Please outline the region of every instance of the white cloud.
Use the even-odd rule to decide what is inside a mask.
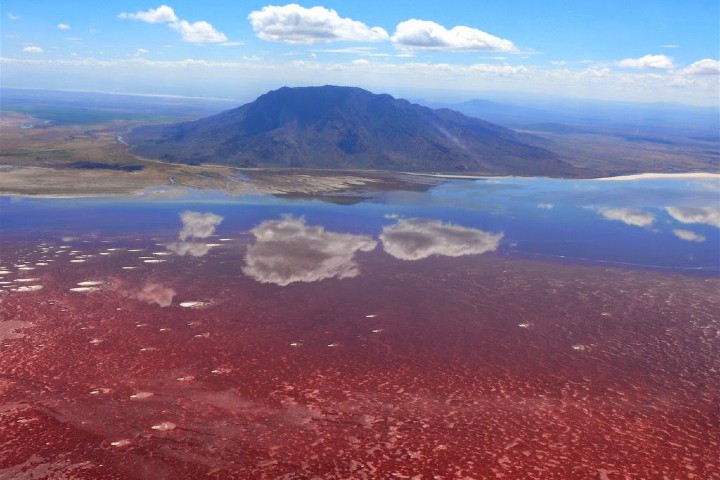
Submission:
[[[696,242],[700,243],[705,241],[706,237],[691,231],[682,229],[673,229],[673,234],[679,238],[686,241]]]
[[[680,46],[676,44],[666,44],[661,46],[664,48],[680,48]]]
[[[177,22],[178,18],[171,7],[166,5],[162,5],[155,9],[150,9],[146,11],[139,11],[135,13],[119,13],[118,18],[127,19],[137,20],[152,24],[159,23]]]
[[[387,32],[379,27],[369,27],[363,23],[349,18],[340,17],[335,10],[318,6],[310,8],[305,8],[296,4],[289,4],[284,6],[266,6],[249,14],[248,18],[257,36],[262,40],[279,42],[291,44],[305,44],[340,41],[365,41],[369,42],[384,41],[389,38]]]
[[[537,206],[537,208],[542,209],[552,209],[554,208],[554,204],[550,203],[539,203]]]
[[[19,15],[15,15],[9,12],[8,11],[7,16],[10,20],[19,20],[21,17]]]
[[[720,61],[711,59],[702,59],[690,65],[682,70],[681,72],[688,75],[720,75]]]
[[[143,48],[138,48],[135,53],[134,55],[137,57],[139,57],[143,55],[148,53],[148,50]]]
[[[668,69],[673,68],[673,62],[671,58],[665,55],[646,55],[637,59],[627,58],[617,62],[618,66],[627,68],[648,69]]]
[[[631,226],[644,227],[649,227],[654,223],[655,217],[653,214],[640,210],[621,208],[598,208],[597,211],[605,218],[609,220],[619,221]]]
[[[215,29],[210,23],[203,21],[190,22],[186,20],[179,19],[172,8],[166,5],[161,5],[159,8],[133,13],[122,13],[118,15],[119,18],[126,19],[137,20],[152,24],[164,23],[180,33],[184,41],[191,43],[211,43],[226,42],[228,39],[223,33]]]
[[[30,53],[43,53],[43,49],[41,47],[37,46],[27,46],[23,48],[23,52]]]
[[[223,33],[217,30],[209,23],[205,21],[198,21],[191,23],[185,20],[181,20],[181,21],[169,24],[172,28],[180,32],[184,41],[191,43],[209,43],[226,42],[227,38]]]
[[[488,74],[499,75],[509,75],[522,74],[530,71],[527,67],[520,65],[513,66],[509,65],[476,64],[466,67],[471,71]]]
[[[511,41],[497,37],[480,30],[464,26],[458,26],[448,29],[441,25],[431,21],[411,19],[402,22],[397,25],[392,40],[396,45],[403,47],[426,49],[449,50],[501,51],[508,52],[518,51]]]
[[[283,219],[264,221],[250,231],[257,238],[255,243],[248,248],[245,259],[246,265],[241,269],[245,274],[261,283],[271,283],[284,286],[297,282],[313,282],[329,278],[350,278],[359,275],[359,268],[354,259],[355,253],[359,251],[372,251],[376,246],[376,241],[368,236],[329,232],[321,226],[307,226],[303,217],[297,218],[286,215]]]
[[[70,25],[63,23],[59,23],[57,26],[58,29],[63,30],[70,30],[72,27]]]
[[[415,218],[399,220],[396,224],[384,227],[380,236],[385,251],[392,256],[402,260],[417,260],[426,258],[433,255],[439,255],[455,257],[464,255],[481,254],[497,250],[504,233],[493,234],[477,229],[469,228],[434,220]]]
[[[720,227],[720,207],[666,207],[665,209],[670,216],[679,222],[686,224],[703,224]]]

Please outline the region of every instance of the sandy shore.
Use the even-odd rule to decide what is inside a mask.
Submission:
[[[608,181],[620,181],[637,180],[660,179],[705,179],[720,180],[720,173],[698,172],[692,172],[690,173],[647,173],[619,176],[598,178],[593,180]]]

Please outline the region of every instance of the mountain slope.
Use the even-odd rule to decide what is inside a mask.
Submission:
[[[135,128],[127,138],[135,154],[180,163],[210,163],[246,167],[279,167],[345,169],[369,169],[426,172],[478,172],[492,174],[549,175],[578,175],[579,171],[546,150],[527,143],[528,138],[511,130],[446,109],[433,110],[385,95],[376,95],[359,88],[324,86],[323,87],[283,88],[264,94],[252,103],[203,119],[171,125],[154,125]]]

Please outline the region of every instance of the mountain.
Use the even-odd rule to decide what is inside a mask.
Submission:
[[[136,128],[127,136],[133,152],[141,156],[181,163],[209,163],[245,167],[279,167],[337,169],[367,169],[424,172],[472,172],[490,174],[546,175],[570,176],[583,174],[580,170],[558,159],[554,153],[533,144],[534,138],[448,109],[435,110],[386,95],[378,95],[359,88],[331,86],[295,88],[284,87],[264,94],[251,103],[207,118],[169,125],[149,125]]]

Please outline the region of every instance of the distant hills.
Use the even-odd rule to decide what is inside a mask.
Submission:
[[[149,125],[136,128],[126,138],[133,152],[141,156],[179,163],[197,164],[207,163],[246,167],[278,167],[336,169],[364,169],[424,172],[575,176],[585,175],[583,171],[559,159],[557,155],[544,148],[537,138],[475,118],[471,118],[451,109],[432,109],[386,95],[378,95],[359,88],[331,86],[283,88],[264,94],[251,103],[203,119],[168,125]]]

